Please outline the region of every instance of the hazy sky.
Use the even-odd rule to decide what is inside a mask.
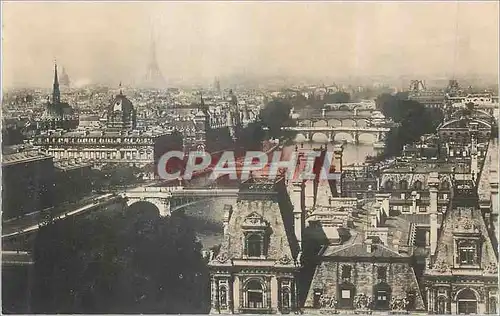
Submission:
[[[143,77],[149,60],[151,32],[154,28],[157,45],[157,59],[164,77],[172,79],[210,78],[234,74],[316,76],[383,75],[447,75],[470,72],[496,74],[498,69],[499,23],[498,1],[478,2],[411,2],[402,1],[373,3],[307,2],[275,2],[271,3],[245,2],[163,2],[95,2],[91,3],[71,2],[17,2],[3,3],[2,12],[3,34],[3,78],[5,86],[24,85],[51,85],[53,61],[65,67],[73,82],[82,83],[87,81],[114,84],[120,81],[131,83]]]

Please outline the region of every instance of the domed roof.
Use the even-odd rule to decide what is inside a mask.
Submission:
[[[128,113],[132,112],[134,108],[132,103],[127,97],[120,93],[120,94],[116,95],[114,99],[112,101],[108,109],[110,113],[111,112],[119,112]]]

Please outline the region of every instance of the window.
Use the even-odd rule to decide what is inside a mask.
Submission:
[[[440,296],[437,301],[437,313],[442,315],[445,314],[446,314],[446,298],[442,296]]]
[[[378,309],[388,309],[391,296],[391,289],[389,285],[387,283],[383,282],[376,285],[374,289],[375,297],[375,308]]]
[[[440,187],[441,185],[441,190],[449,190],[450,186],[449,182],[447,181],[442,181]]]
[[[262,236],[258,234],[253,234],[247,237],[247,255],[250,257],[260,257],[262,254]]]
[[[390,180],[389,180],[385,182],[384,188],[387,190],[392,190],[394,186],[394,183]]]
[[[408,182],[406,180],[402,180],[399,182],[399,186],[401,190],[407,190],[408,188]]]
[[[489,313],[492,314],[496,314],[498,313],[497,308],[497,301],[496,297],[490,297],[489,306]]]
[[[475,293],[471,290],[469,289],[465,289],[460,292],[457,297],[457,308],[458,314],[476,314],[477,312],[477,301]]]
[[[410,207],[408,205],[404,205],[403,208],[403,212],[410,212]]]
[[[253,280],[255,281],[250,281],[247,285],[247,291],[246,289],[247,298],[247,302],[246,307],[249,308],[263,308],[264,306],[263,293],[263,289],[261,284],[259,281]]]
[[[342,266],[342,279],[349,279],[351,277],[351,273],[352,267],[350,266]]]
[[[348,309],[353,308],[354,299],[355,293],[355,288],[353,284],[346,282],[341,284],[340,283],[338,290],[338,307],[341,308],[346,308]]]
[[[413,186],[415,190],[422,190],[422,182],[418,180],[416,181],[415,182]]]
[[[226,287],[222,286],[220,289],[219,295],[220,305],[225,307],[226,305],[227,307],[227,292]]]
[[[427,209],[426,206],[420,206],[419,208],[419,212],[426,212]]]
[[[474,241],[466,240],[464,241],[459,241],[458,244],[458,263],[462,265],[474,265],[478,264],[477,251],[477,245]]]
[[[387,268],[385,267],[378,267],[377,272],[377,279],[380,280],[386,280],[387,274]]]
[[[283,288],[282,293],[282,308],[286,309],[289,308],[290,308],[290,290],[287,288]]]

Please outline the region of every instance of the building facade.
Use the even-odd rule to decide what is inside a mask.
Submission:
[[[294,229],[293,207],[288,196],[283,179],[274,182],[252,178],[241,185],[238,200],[234,208],[226,205],[224,223],[224,241],[219,251],[213,254],[209,264],[211,273],[212,314],[275,313],[287,313],[297,309],[297,274],[300,267],[299,248]],[[296,221],[300,222],[300,215]]]
[[[427,309],[429,313],[438,314],[498,314],[498,257],[490,237],[490,230],[485,221],[484,215],[478,205],[477,188],[473,180],[453,180],[453,198],[445,217],[439,237],[437,250],[434,256],[429,256],[427,268],[424,273],[427,301]],[[498,199],[498,193],[494,193],[491,200]]]

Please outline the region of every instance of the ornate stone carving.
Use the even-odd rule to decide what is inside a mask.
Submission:
[[[408,299],[406,297],[402,298],[393,297],[390,302],[390,307],[392,312],[406,312],[408,307],[409,303]]]
[[[354,297],[354,306],[357,312],[367,313],[369,310],[371,314],[372,302],[372,297],[370,297],[362,293],[360,293]]]
[[[265,228],[269,225],[268,224],[260,215],[255,212],[252,212],[251,214],[246,217],[244,221],[242,226],[244,227],[253,228],[261,228],[261,229]]]
[[[221,263],[223,263],[227,262],[229,258],[227,254],[228,253],[222,252],[224,253],[220,253],[216,258],[217,261]]]
[[[458,218],[457,218],[455,223],[455,227],[458,231],[459,232],[478,232],[477,227],[477,226],[474,220],[468,217],[462,216]]]
[[[498,266],[495,262],[491,262],[491,263],[485,266],[484,271],[485,272],[491,274],[497,274],[498,272]]]
[[[320,299],[319,298],[320,307],[324,309],[334,309],[334,311],[337,307],[337,301],[335,297],[336,296],[330,296],[321,294]]]
[[[445,273],[446,272],[451,272],[451,268],[446,262],[442,260],[443,261],[436,262],[434,265],[433,269],[439,272]]]
[[[279,259],[278,262],[278,263],[283,265],[290,264],[292,260],[291,258],[286,255],[285,255]]]

